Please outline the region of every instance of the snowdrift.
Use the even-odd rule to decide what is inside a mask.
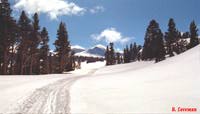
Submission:
[[[97,114],[108,113],[166,113],[172,113],[172,107],[188,107],[195,108],[199,109],[200,89],[200,75],[199,71],[200,65],[200,46],[198,46],[184,53],[168,59],[159,63],[155,64],[150,62],[139,62],[121,65],[111,66],[103,68],[99,70],[93,75],[89,77],[83,78],[78,81],[72,86],[71,91],[71,100],[70,105],[71,109],[71,113],[93,113]]]

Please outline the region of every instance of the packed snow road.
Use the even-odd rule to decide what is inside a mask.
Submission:
[[[90,76],[98,69],[90,69],[90,70],[86,75],[82,75],[74,77],[71,77],[59,80],[51,84],[45,86],[36,90],[23,102],[16,107],[12,109],[14,111],[12,112],[23,114],[34,114],[32,113],[39,114],[47,114],[54,113],[52,114],[63,113],[68,114],[70,113],[70,109],[69,105],[70,101],[70,88],[73,83],[82,78]]]
[[[17,112],[17,113],[21,113],[25,114],[32,113],[39,114],[46,113],[68,113],[69,111],[68,102],[69,104],[69,88],[72,83],[78,79],[78,77],[76,78],[71,78],[63,79],[52,84],[46,86],[42,88],[38,89],[26,100],[21,104],[18,105],[16,109],[13,110]]]
[[[33,92],[25,101],[17,106],[17,107],[13,109],[15,113],[29,114],[33,113],[38,114],[47,114],[54,113],[52,114],[59,113],[64,113],[68,114],[70,111],[69,103],[70,101],[70,87],[73,83],[79,79],[87,76],[91,76],[95,71],[95,69],[94,69],[86,75],[75,77],[68,78],[62,79],[46,86],[38,89]]]

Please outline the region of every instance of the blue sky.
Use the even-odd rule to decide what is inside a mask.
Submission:
[[[52,45],[56,38],[56,34],[58,26],[61,21],[65,22],[68,30],[69,35],[69,39],[72,45],[79,45],[88,48],[97,44],[101,44],[106,45],[110,41],[115,41],[115,47],[122,49],[126,44],[130,44],[132,42],[136,42],[139,44],[143,44],[145,31],[151,19],[156,19],[164,33],[167,29],[168,21],[170,17],[174,18],[178,29],[184,32],[189,30],[189,25],[192,20],[195,20],[196,24],[200,27],[200,17],[199,13],[200,9],[200,0],[10,0],[14,8],[14,14],[16,18],[19,14],[20,10],[26,10],[30,15],[36,11],[40,13],[40,25],[48,28],[50,39],[50,45],[51,49],[54,49],[54,45]],[[56,8],[60,10],[53,11],[49,8],[55,9]],[[44,1],[44,3],[40,2]]]

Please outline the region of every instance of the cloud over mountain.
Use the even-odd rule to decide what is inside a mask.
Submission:
[[[116,28],[110,27],[112,28],[108,28],[104,30],[99,34],[92,34],[91,37],[96,40],[98,41],[102,41],[102,40],[107,42],[108,43],[112,42],[116,43],[116,42],[124,44],[125,43],[126,43],[131,40],[131,37],[124,37],[121,32],[117,31]]]

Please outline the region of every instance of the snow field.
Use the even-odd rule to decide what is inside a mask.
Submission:
[[[71,113],[93,113],[97,114],[108,113],[172,113],[171,112],[172,107],[195,107],[199,109],[200,90],[200,77],[199,73],[200,63],[200,45],[182,54],[168,59],[157,64],[150,63],[146,65],[142,62],[139,62],[122,65],[111,66],[103,68],[97,71],[92,77],[88,77],[78,80],[71,88],[71,100],[70,105],[71,109]]]

